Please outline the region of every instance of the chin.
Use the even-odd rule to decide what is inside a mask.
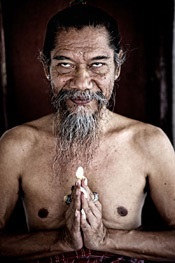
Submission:
[[[98,111],[98,108],[96,104],[95,106],[93,102],[93,105],[90,103],[82,105],[80,105],[74,104],[70,106],[71,105],[67,105],[68,111],[72,113],[80,113],[93,114]]]

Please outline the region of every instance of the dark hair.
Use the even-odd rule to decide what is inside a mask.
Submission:
[[[120,49],[120,36],[117,23],[115,19],[110,15],[104,11],[96,7],[88,5],[73,5],[57,13],[50,19],[48,23],[47,28],[43,49],[40,55],[41,61],[49,67],[50,61],[50,52],[54,49],[55,45],[55,40],[57,35],[59,31],[64,30],[69,30],[70,28],[81,29],[86,26],[101,27],[105,27],[109,35],[109,43],[110,47],[114,50],[115,57],[115,61],[118,65],[122,65],[123,59],[119,58],[117,54],[119,53]]]

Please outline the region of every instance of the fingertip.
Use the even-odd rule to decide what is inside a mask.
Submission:
[[[75,182],[75,186],[80,187],[81,185],[81,180],[79,179],[78,178]]]
[[[82,187],[80,187],[80,190],[84,195],[87,200],[88,196],[87,191]]]
[[[84,209],[81,209],[81,214],[83,219],[86,219],[86,215]]]
[[[79,215],[77,208],[75,211],[75,217],[78,217],[78,213]]]
[[[86,177],[84,180],[84,183],[86,187],[88,185],[88,181]]]

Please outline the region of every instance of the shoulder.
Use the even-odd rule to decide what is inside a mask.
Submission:
[[[162,152],[163,151],[165,153],[169,151],[169,152],[174,153],[174,149],[173,146],[165,132],[159,127],[146,123],[140,122],[138,122],[134,124],[132,128],[133,136],[133,142],[139,145],[144,148],[147,153],[153,156],[159,156]]]
[[[48,132],[49,133],[50,118],[48,116],[32,121],[15,127],[8,130],[1,136],[0,141],[0,154],[9,154],[14,156],[18,155],[18,157],[23,156],[33,147],[36,145],[39,139],[40,135],[44,134]]]
[[[174,151],[173,147],[169,139],[165,133],[162,129],[156,126],[129,118],[117,114],[113,114],[113,131],[117,134],[121,133],[121,137],[122,136],[136,147],[138,147],[144,151],[144,152],[148,152],[154,154],[159,154],[161,150],[166,151]]]

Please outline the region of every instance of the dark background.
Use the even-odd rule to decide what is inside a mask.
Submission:
[[[118,85],[115,111],[126,116],[159,126],[166,132],[170,139],[172,139],[172,51],[173,25],[173,0],[107,0],[87,0],[87,3],[103,8],[114,16],[118,21],[122,39],[122,45],[127,52],[127,59],[122,68],[121,76]],[[49,88],[43,72],[42,67],[38,59],[39,52],[42,48],[46,25],[49,17],[58,11],[69,5],[70,0],[27,0],[23,1],[17,0],[1,0],[2,4],[2,21],[1,26],[4,30],[5,42],[5,60],[7,83],[0,82],[0,91],[2,95],[2,99],[0,115],[0,132],[19,124],[42,116],[49,113],[51,110],[48,97]],[[1,47],[1,60],[4,52]]]
[[[172,51],[173,29],[173,19],[174,9],[173,0],[107,0],[87,0],[87,3],[103,8],[114,16],[118,21],[122,39],[122,45],[127,52],[127,59],[125,63],[122,67],[121,75],[117,91],[115,111],[116,112],[135,119],[153,124],[162,128],[172,142]],[[42,48],[46,25],[49,18],[59,10],[69,5],[70,0],[27,0],[23,1],[17,0],[1,0],[1,20],[0,24],[1,30],[0,55],[1,65],[0,88],[0,132],[2,134],[7,129],[20,124],[40,117],[51,112],[49,100],[49,87],[44,75],[41,64],[38,59],[39,52]],[[150,225],[154,228],[158,227],[153,205],[150,206],[150,201],[144,206],[147,212],[149,208],[149,214],[143,222]],[[17,219],[20,226],[21,222],[21,217]]]

